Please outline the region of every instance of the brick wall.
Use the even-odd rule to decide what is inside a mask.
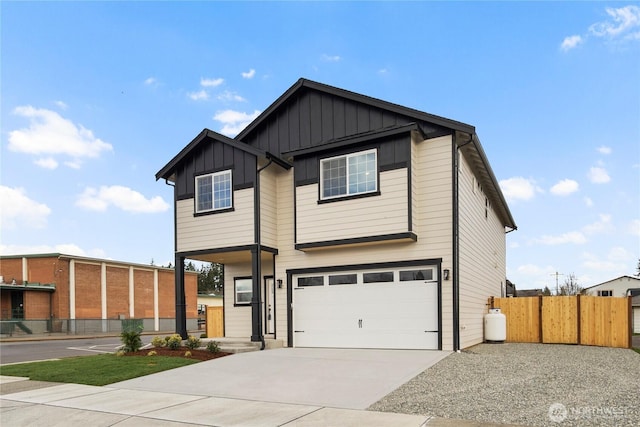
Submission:
[[[106,281],[107,303],[107,318],[119,318],[119,315],[123,315],[127,318],[129,318],[129,270],[130,269],[110,266],[106,266]]]
[[[21,283],[23,279],[22,276],[22,259],[18,258],[14,259],[0,259],[0,274],[5,282],[6,283],[10,283],[14,279],[19,283]]]
[[[175,318],[175,278],[172,271],[159,270],[158,280],[159,286],[158,285],[159,317],[162,318]]]
[[[23,296],[24,312],[24,319],[42,319],[46,320],[50,318],[50,313],[49,309],[51,293],[42,291],[25,291]]]
[[[154,318],[154,276],[153,271],[139,270],[134,270],[134,318]]]
[[[76,302],[75,306],[77,319],[99,319],[102,317],[101,306],[101,265],[86,264],[77,262],[75,264],[75,296]]]

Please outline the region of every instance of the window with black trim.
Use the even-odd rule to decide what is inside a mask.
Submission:
[[[391,271],[387,272],[383,272],[363,273],[363,283],[375,283],[394,282],[394,273]]]
[[[602,296],[609,297],[613,296],[613,291],[611,290],[599,290],[597,293],[598,296]]]
[[[433,269],[418,269],[414,270],[400,271],[399,274],[399,279],[401,282],[404,281],[430,280],[434,280],[433,277]]]
[[[377,150],[374,149],[356,153],[324,159],[320,161],[320,183],[321,187],[320,194],[322,200],[367,193],[378,191],[377,156]]]
[[[237,305],[250,305],[252,299],[253,287],[253,282],[251,278],[234,278],[234,293],[235,297],[234,304]]]
[[[329,285],[338,285],[357,284],[357,274],[342,274],[338,275],[329,275]]]
[[[309,286],[324,286],[324,276],[314,276],[310,277],[301,277],[297,278],[298,286],[302,287]]]
[[[196,195],[195,208],[196,213],[207,212],[224,209],[228,209],[232,207],[232,170],[223,171],[199,176],[195,178]]]

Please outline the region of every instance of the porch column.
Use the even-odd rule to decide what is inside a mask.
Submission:
[[[175,259],[175,295],[176,307],[175,311],[176,327],[176,333],[182,337],[182,339],[187,339],[188,337],[186,325],[186,303],[184,283],[184,262],[185,258],[176,254]]]
[[[252,329],[251,342],[258,342],[262,341],[261,301],[261,254],[260,245],[254,245],[251,250],[252,256],[252,298],[251,302],[252,316]]]

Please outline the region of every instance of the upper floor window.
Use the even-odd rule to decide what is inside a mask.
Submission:
[[[232,170],[218,172],[199,176],[196,177],[196,213],[232,208]]]
[[[611,290],[599,290],[597,293],[598,296],[606,296],[608,297],[613,296],[613,291]]]
[[[378,190],[377,179],[377,150],[369,150],[347,155],[334,157],[321,160],[321,199],[328,199],[365,193],[374,192]]]

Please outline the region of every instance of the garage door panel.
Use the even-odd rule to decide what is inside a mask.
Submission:
[[[300,289],[294,287],[294,345],[301,347],[375,348],[438,349],[438,288],[436,282],[414,281],[400,281],[381,283],[362,283],[358,274],[359,282],[354,284],[328,285],[327,279],[324,286],[311,286]],[[396,271],[396,281],[399,276]]]

